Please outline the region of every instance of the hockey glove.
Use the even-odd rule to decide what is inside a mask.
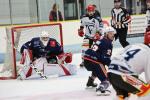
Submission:
[[[72,61],[72,53],[63,53],[59,55],[58,54],[58,58],[61,62],[62,63],[66,62],[67,63],[71,63]]]
[[[72,61],[72,53],[67,53],[65,54],[66,56],[65,62],[67,63],[71,63]]]
[[[101,37],[100,33],[96,33],[93,38],[94,42],[98,41],[98,39],[99,41]]]
[[[81,37],[85,36],[84,35],[84,33],[83,28],[79,28],[81,29],[78,29],[78,35]]]

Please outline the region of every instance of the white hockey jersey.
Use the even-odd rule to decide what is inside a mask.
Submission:
[[[81,27],[82,25],[85,29],[85,37],[92,38],[94,37],[94,35],[97,31],[101,33],[102,31],[102,27],[99,26],[101,26],[99,21],[95,18],[94,17],[94,16],[90,18],[90,16],[86,15],[82,17],[81,20]]]
[[[112,59],[111,63],[109,67],[109,71],[107,72],[110,72],[121,75],[125,74],[138,75],[142,73],[143,72],[145,72],[145,77],[147,82],[150,82],[150,48],[147,46],[143,44],[137,44],[133,45],[130,45],[125,48],[124,49],[124,50],[120,52],[116,55],[112,57]]]

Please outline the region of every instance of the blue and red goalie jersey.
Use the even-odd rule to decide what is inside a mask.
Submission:
[[[22,54],[24,49],[28,49],[32,51],[32,54],[33,58],[37,58],[35,59],[42,57],[50,58],[50,57],[58,55],[62,53],[63,53],[63,49],[61,45],[54,39],[53,38],[49,38],[49,39],[46,46],[44,46],[40,39],[40,37],[35,37],[37,38],[32,38],[32,40],[27,42],[23,45],[22,46],[20,51]]]

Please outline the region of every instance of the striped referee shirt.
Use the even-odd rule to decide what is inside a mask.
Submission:
[[[118,8],[120,9],[113,8],[111,12],[112,19],[111,20],[111,26],[117,29],[126,28],[128,28],[128,23],[132,22],[131,21],[131,18],[128,12],[125,8]]]

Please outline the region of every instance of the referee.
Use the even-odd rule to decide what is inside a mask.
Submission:
[[[126,41],[128,29],[128,23],[132,22],[131,21],[131,18],[129,14],[126,9],[121,7],[121,0],[114,0],[114,7],[111,12],[112,19],[111,20],[111,26],[115,28],[117,33],[116,35],[115,33],[115,40],[119,38],[119,41],[122,46],[123,47],[125,47],[130,44]]]

